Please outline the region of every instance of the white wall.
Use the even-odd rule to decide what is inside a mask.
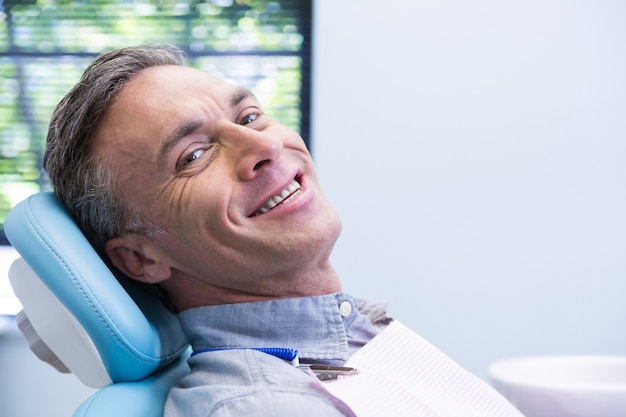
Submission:
[[[347,290],[366,297],[392,301],[392,313],[479,376],[485,376],[489,362],[515,355],[570,353],[626,353],[626,103],[626,2],[619,0],[441,1],[427,0],[315,0],[313,150],[325,191],[344,219],[344,232],[332,257]]]

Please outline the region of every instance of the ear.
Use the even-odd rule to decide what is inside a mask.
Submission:
[[[105,244],[105,252],[115,267],[129,277],[141,282],[153,284],[163,281],[171,277],[172,271],[161,251],[153,245],[146,236],[135,234],[128,234],[123,236],[111,239]]]

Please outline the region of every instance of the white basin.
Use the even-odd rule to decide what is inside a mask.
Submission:
[[[493,386],[522,412],[527,417],[626,417],[626,356],[540,356],[508,359],[497,362],[491,365],[488,371]]]

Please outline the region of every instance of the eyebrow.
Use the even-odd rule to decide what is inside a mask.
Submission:
[[[243,87],[237,87],[236,89],[231,96],[231,100],[230,102],[233,107],[238,105],[247,98],[250,97],[255,97],[253,93],[248,89]]]
[[[171,150],[173,148],[185,137],[191,134],[202,126],[202,121],[198,120],[190,120],[178,126],[172,131],[165,135],[161,143],[158,155],[159,166],[162,164]]]

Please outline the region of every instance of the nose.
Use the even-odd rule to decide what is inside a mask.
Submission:
[[[231,148],[231,152],[236,172],[238,178],[245,181],[253,179],[272,166],[279,158],[283,148],[283,142],[278,138],[273,135],[259,131],[243,126],[237,125],[233,125],[229,136],[227,148]]]

